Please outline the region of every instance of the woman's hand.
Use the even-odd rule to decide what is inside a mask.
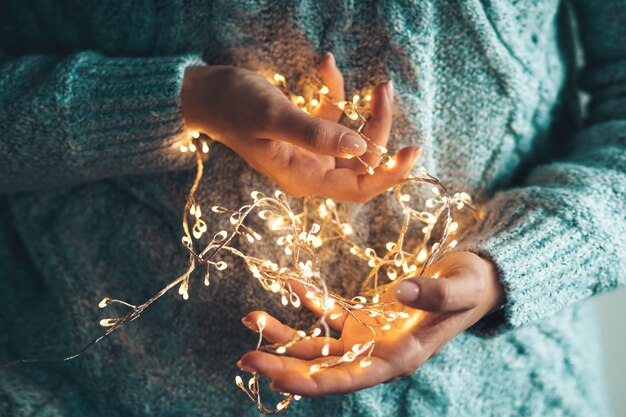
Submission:
[[[287,349],[287,356],[277,356],[269,353],[254,351],[246,353],[237,364],[244,370],[257,372],[273,381],[271,386],[274,390],[307,396],[316,396],[350,392],[410,375],[454,337],[497,308],[503,302],[503,289],[498,281],[495,267],[492,263],[470,252],[461,252],[448,255],[428,268],[424,277],[409,278],[400,282],[385,293],[382,301],[394,302],[392,309],[409,313],[409,318],[393,322],[391,329],[384,331],[377,328],[374,349],[371,358],[371,366],[361,368],[359,359],[330,368],[324,368],[314,373],[309,372],[313,364],[325,361],[333,357],[340,357],[357,343],[362,344],[370,339],[371,333],[354,318],[344,313],[338,320],[329,320],[329,324],[342,334],[339,339],[330,339],[330,356],[322,356],[321,351],[326,339],[322,337],[301,341]],[[284,343],[291,339],[295,331],[264,312],[254,312],[243,318],[243,323],[253,330],[257,330],[256,324],[260,315],[266,315],[266,324],[262,334],[272,343]],[[358,314],[361,321],[383,324],[380,318],[372,318],[366,313]],[[319,309],[309,302],[306,306],[319,314]],[[298,292],[306,292],[304,288],[296,286]]]
[[[373,175],[365,174],[359,161],[346,159],[361,154],[371,166],[378,166],[377,158],[365,153],[368,145],[356,132],[337,123],[342,112],[329,102],[323,101],[311,116],[296,106],[276,87],[256,73],[240,68],[224,66],[202,67],[191,67],[186,70],[181,91],[182,112],[189,129],[201,131],[235,151],[252,167],[270,178],[293,196],[319,195],[339,200],[363,202],[386,190],[406,177],[419,155],[417,148],[404,148],[395,157],[396,165],[392,168],[379,166]],[[383,147],[388,141],[392,118],[393,85],[388,82],[379,85],[373,92],[371,116],[364,134]],[[326,54],[319,65],[322,82],[330,88],[328,96],[337,101],[344,100],[343,78],[331,54]]]

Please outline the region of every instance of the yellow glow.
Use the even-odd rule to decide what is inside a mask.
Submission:
[[[320,88],[319,92],[324,95],[328,94],[329,92],[329,88],[325,85],[324,85]]]
[[[265,328],[266,324],[266,316],[264,315],[260,315],[257,320],[257,325],[259,330],[261,331]]]
[[[427,252],[425,248],[422,248],[419,253],[417,257],[417,261],[421,263],[425,261],[426,260],[428,256]]]
[[[393,158],[389,158],[385,163],[386,167],[390,169],[396,166],[396,160]]]

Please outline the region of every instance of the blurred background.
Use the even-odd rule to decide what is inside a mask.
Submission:
[[[598,310],[604,349],[604,364],[613,414],[613,417],[626,417],[626,289],[623,288],[599,297],[594,301]]]

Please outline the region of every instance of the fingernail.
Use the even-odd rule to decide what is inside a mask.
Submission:
[[[335,60],[334,55],[330,52],[328,52],[324,55],[327,56],[329,58],[330,62],[330,63],[335,64]]]
[[[364,139],[359,136],[351,134],[344,134],[340,139],[339,143],[339,147],[341,152],[349,155],[362,155],[367,149],[367,144]]]
[[[409,304],[414,302],[417,300],[419,293],[419,289],[418,285],[411,281],[406,280],[399,283],[396,288],[395,293],[397,299],[404,304]]]
[[[242,371],[249,372],[255,372],[256,370],[250,367],[246,366],[242,364],[242,360],[238,360],[236,364]]]
[[[247,319],[247,316],[241,319],[242,324],[246,327],[253,331],[258,332],[258,330],[254,325],[254,324]]]
[[[390,80],[387,82],[386,89],[389,100],[392,101],[394,97],[394,86],[392,80]]]
[[[418,160],[421,155],[421,149],[417,148],[413,153],[412,158],[412,165],[414,165]]]

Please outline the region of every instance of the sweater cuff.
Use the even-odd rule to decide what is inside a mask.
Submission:
[[[184,72],[187,67],[205,65],[198,55],[184,55],[172,57],[140,58],[108,58],[93,52],[82,52],[66,62],[61,72],[63,88],[58,101],[63,114],[61,123],[66,124],[68,143],[68,164],[79,172],[83,171],[124,174],[135,174],[180,169],[193,166],[193,158],[183,155],[177,150],[186,130],[181,112],[180,93]]]
[[[481,335],[494,335],[555,314],[570,304],[594,295],[597,277],[590,276],[589,260],[598,254],[598,246],[593,237],[585,233],[577,217],[562,215],[574,207],[560,207],[566,209],[555,211],[547,191],[536,186],[504,192],[495,196],[484,209],[482,219],[466,233],[455,251],[469,251],[493,262],[498,270],[500,280],[505,292],[505,303],[502,310],[484,318],[470,330]]]

